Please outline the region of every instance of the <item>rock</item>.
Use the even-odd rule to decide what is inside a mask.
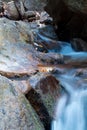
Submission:
[[[30,30],[30,25],[28,23],[20,21],[16,22],[18,21],[12,21],[5,18],[1,18],[3,19],[0,19],[0,42],[2,43],[3,41],[3,43],[7,42],[14,43],[12,42],[16,43],[20,43],[18,42],[22,43],[24,42],[27,43],[32,43],[33,39],[33,35],[31,29]]]
[[[76,37],[80,37],[86,39],[87,41],[87,30],[86,32],[87,28],[87,24],[85,27],[85,23],[87,23],[87,17],[86,19],[87,14],[86,10],[87,8],[86,3],[87,5],[87,0],[83,1],[85,0],[78,0],[80,1],[74,0],[54,0],[56,1],[52,0],[49,0],[45,9],[53,18],[54,19],[54,23],[58,26],[57,31],[58,35],[60,39],[61,40],[68,41],[72,38]]]
[[[46,1],[47,0],[37,0],[39,1],[35,0],[28,0],[30,1],[26,0],[15,0],[8,2],[7,0],[7,4],[5,1],[4,3],[4,7],[3,5],[4,9],[4,16],[9,18],[10,19],[17,20],[22,19],[22,20],[26,18],[29,19],[29,23],[31,21],[40,19],[40,17],[39,13],[34,12],[37,11],[41,12],[43,9],[45,5]],[[34,15],[34,17],[31,16]]]
[[[87,51],[87,42],[86,42],[79,38],[75,38],[71,40],[71,44],[75,51]]]
[[[20,0],[22,1],[18,0],[13,1],[15,2],[15,5],[20,16],[20,19],[23,19],[25,11],[24,5],[22,0]]]
[[[0,55],[1,53],[0,57],[1,61],[0,59],[0,73],[3,75],[10,77],[17,75],[22,76],[30,73],[34,73],[38,70],[37,69],[35,70],[34,68],[38,68],[34,65],[39,63],[36,59],[35,62],[32,56],[34,49],[32,46],[33,45],[28,45],[25,43],[29,42],[30,39],[28,33],[28,32],[32,33],[29,30],[31,29],[27,27],[29,27],[28,24],[24,24],[24,22],[16,22],[16,23],[12,21],[8,20],[4,18],[3,18],[1,19],[0,20]],[[33,62],[29,62],[29,60],[31,61]],[[33,69],[32,67],[35,66],[34,67]]]
[[[0,76],[0,105],[1,106],[0,109],[0,129],[13,130],[21,130],[19,129],[24,130],[44,130],[43,126],[40,122],[35,112],[28,101],[26,99],[23,94],[20,93],[15,87],[12,83],[11,81],[6,78],[2,76]]]
[[[40,11],[44,10],[44,8],[45,4],[46,6],[46,0],[23,0],[23,3],[26,10],[28,10],[33,11],[31,10],[35,11],[33,10]]]
[[[24,80],[15,80],[17,79],[11,81],[16,85],[14,86],[18,87],[16,88],[19,89],[19,91],[25,95],[26,94],[30,91],[32,87],[31,86],[28,81],[29,80],[24,79],[26,80],[22,79]]]
[[[46,11],[42,11],[40,15],[40,23],[51,24],[52,24],[52,19]]]
[[[25,18],[35,17],[36,13],[35,11],[26,11],[24,14]]]
[[[49,74],[45,73],[40,73],[34,76],[31,76],[29,80],[29,83],[34,90],[40,95],[40,99],[39,98],[37,102],[40,100],[44,103],[45,106],[50,116],[53,117],[53,110],[55,105],[56,105],[55,103],[60,94],[61,90],[60,85],[59,87],[59,82],[56,78]],[[30,98],[32,97],[29,97],[29,93],[28,96],[28,98]],[[36,100],[34,99],[33,99],[31,100]]]
[[[29,79],[29,83],[33,89],[31,89],[27,95],[26,94],[28,100],[29,100],[33,107],[36,111],[39,116],[45,127],[45,129],[51,129],[51,123],[52,119],[54,116],[54,110],[56,103],[56,102],[59,97],[61,93],[61,88],[60,88],[58,80],[55,80],[57,79],[53,76],[47,73],[39,73],[35,75],[30,77]]]
[[[3,13],[4,12],[3,3],[4,2],[0,1],[0,13]]]
[[[31,30],[29,24],[21,21],[17,22],[9,20],[5,18],[1,18],[3,19],[0,19],[0,74],[1,74],[7,77],[21,76],[34,74],[35,73],[38,71],[38,66],[39,64],[43,64],[48,63],[46,64],[55,63],[53,64],[62,62],[63,58],[62,55],[50,53],[47,54],[38,52],[34,49],[33,44],[33,35]]]
[[[82,13],[87,14],[87,5],[86,7],[87,3],[87,0],[78,0],[80,1],[74,0],[64,0],[64,1],[70,8],[72,10],[75,12],[76,11],[77,13],[77,11]]]
[[[48,52],[52,52],[56,51],[60,49],[60,47],[58,43],[58,38],[56,34],[52,25],[43,25],[43,27],[39,28],[38,27],[38,31],[34,32],[34,41],[37,45],[36,44],[37,48],[39,47],[43,47],[41,48],[42,50],[40,51]],[[41,49],[36,49],[39,50]]]
[[[44,64],[43,65],[51,65],[63,64],[64,62],[63,55],[55,53],[50,53],[52,52],[48,53],[37,53],[37,57],[39,57],[42,62]],[[38,64],[38,66],[41,65],[42,65],[43,64],[41,64]]]
[[[24,19],[28,19],[28,21],[39,20],[40,18],[40,16],[38,12],[34,11],[26,11],[23,16]]]
[[[15,2],[14,1],[10,1],[12,2],[4,3],[4,16],[5,16],[10,19],[14,20],[18,20],[20,18],[19,13],[15,5]]]

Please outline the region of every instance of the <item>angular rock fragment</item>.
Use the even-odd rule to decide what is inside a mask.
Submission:
[[[43,126],[40,122],[35,112],[28,101],[26,99],[23,94],[18,91],[12,83],[11,81],[6,78],[2,76],[0,76],[0,89],[1,87],[0,92],[0,129],[3,130],[1,129],[6,130],[4,129],[9,130],[21,130],[19,129],[24,130],[44,130]]]
[[[44,105],[46,108],[48,112],[50,117],[53,117],[53,111],[56,104],[57,99],[60,95],[61,91],[61,87],[59,86],[59,82],[56,78],[49,74],[39,73],[38,74],[33,76],[29,79],[29,83],[34,90],[35,90],[38,95],[39,93],[40,98],[38,99],[37,97],[37,102],[40,102],[41,101]],[[29,96],[29,93],[31,93],[31,91],[27,94],[30,101],[31,98],[31,102],[35,100],[34,98],[33,100],[31,96]],[[33,103],[32,105],[34,105]]]

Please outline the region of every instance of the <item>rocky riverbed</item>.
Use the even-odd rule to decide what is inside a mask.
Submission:
[[[86,88],[87,78],[87,46],[86,40],[82,39],[83,36],[79,37],[72,35],[67,35],[68,41],[63,39],[63,35],[60,39],[61,30],[57,28],[61,24],[54,20],[54,14],[52,14],[50,18],[50,11],[45,12],[43,7],[48,8],[48,4],[50,8],[52,6],[49,4],[50,0],[48,2],[44,0],[23,0],[7,1],[3,0],[0,4],[0,89],[0,119],[1,123],[0,124],[0,130],[51,130],[52,119],[55,119],[55,112],[56,104],[59,99],[64,93],[68,93],[66,88],[61,83],[61,76],[65,75],[70,77],[71,79],[75,79],[75,85],[74,89],[81,88]],[[65,82],[68,82],[67,78]]]

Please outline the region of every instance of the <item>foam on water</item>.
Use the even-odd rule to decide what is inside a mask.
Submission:
[[[56,114],[57,112],[55,120],[52,123],[52,130],[86,130],[87,126],[87,124],[85,124],[86,120],[85,115],[84,117],[85,113],[84,115],[85,111],[84,106],[84,95],[85,95],[87,99],[87,91],[83,91],[83,92],[76,93],[71,97],[69,102],[67,105],[67,100],[68,100],[70,99],[67,99],[67,95],[65,98],[65,96],[61,97],[61,98],[58,104]]]

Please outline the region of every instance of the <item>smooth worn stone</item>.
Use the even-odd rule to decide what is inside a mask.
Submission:
[[[30,25],[28,23],[21,21],[12,21],[6,18],[1,18],[0,21],[0,43],[10,42],[11,43],[25,43],[23,42],[28,43],[32,43],[33,39],[33,35],[31,29],[30,30]]]
[[[38,66],[39,64],[43,64],[47,63],[48,64],[52,63],[57,64],[63,61],[63,56],[58,54],[53,53],[49,53],[47,54],[38,52],[34,49],[33,44],[33,34],[29,24],[25,22],[19,21],[17,22],[9,20],[5,18],[1,18],[0,21],[0,74],[1,74],[8,77],[20,76],[29,75],[36,73],[38,70]]]
[[[30,30],[29,26],[23,22],[16,22],[16,23],[12,21],[8,20],[4,18],[0,19],[0,73],[3,75],[10,77],[18,75],[19,76],[28,75],[26,74],[35,73],[37,71],[37,67],[34,67],[39,63],[37,58],[37,60],[34,60],[33,56],[34,49],[31,44],[26,44],[27,42],[32,43],[30,42],[29,42],[31,38],[29,38],[29,33],[32,33],[28,30]]]
[[[25,8],[27,10],[32,10],[30,11],[34,10],[39,11],[43,11],[44,9],[45,4],[46,6],[46,0],[22,0]]]
[[[31,89],[32,88],[28,81],[29,80],[23,80],[25,79],[21,80],[15,80],[11,81],[15,84],[15,87],[16,85],[20,92],[22,92],[23,94],[27,94]]]
[[[11,1],[7,3],[4,3],[4,16],[5,16],[10,19],[17,20],[18,20],[20,16],[19,17],[19,13],[15,5],[15,2],[13,1]]]
[[[11,81],[6,78],[2,76],[0,76],[0,105],[1,106],[0,109],[0,130],[44,130],[44,128],[35,112],[28,101],[26,99],[23,94],[19,92]]]
[[[30,52],[30,47],[32,50],[32,46],[31,46],[24,44],[13,44],[7,43],[2,45],[4,46],[2,48],[1,46],[0,57],[0,72],[1,74],[6,76],[9,77],[19,76],[20,78],[20,76],[29,75],[34,73],[37,72],[37,65],[40,63],[38,58],[36,61],[35,55],[34,57],[33,52]]]

